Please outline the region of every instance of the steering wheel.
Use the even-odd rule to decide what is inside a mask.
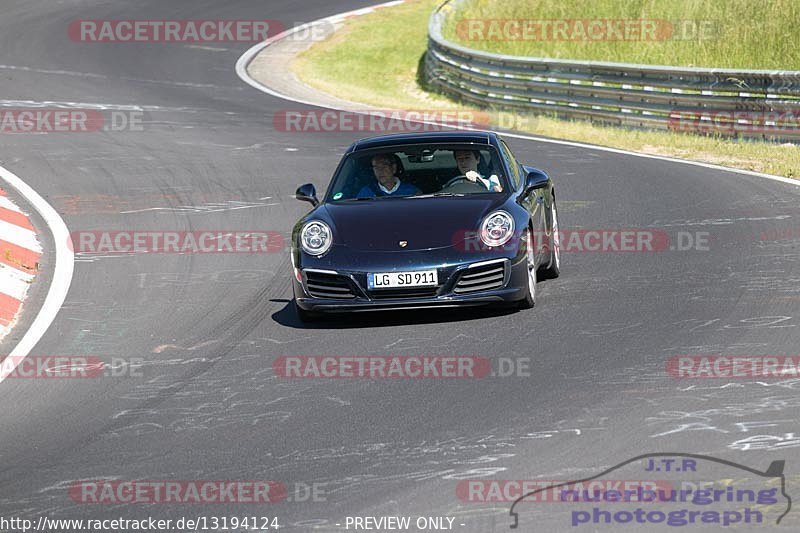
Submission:
[[[444,187],[442,187],[441,191],[446,192],[470,194],[481,192],[486,192],[485,186],[481,183],[476,181],[474,182],[465,176],[461,175],[450,179]]]
[[[468,181],[474,183],[472,180],[462,174],[462,175],[452,178],[447,181],[441,189],[445,189],[459,182],[460,181]]]
[[[464,175],[458,175],[460,176],[456,176],[448,181],[442,188],[443,189],[447,188],[451,186],[460,181],[468,181],[472,183],[475,183]]]

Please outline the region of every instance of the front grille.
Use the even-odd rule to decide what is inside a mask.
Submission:
[[[456,294],[465,294],[500,288],[503,286],[505,277],[505,268],[506,262],[504,261],[467,269],[461,275],[453,291]]]
[[[438,290],[438,287],[432,287],[410,288],[402,288],[380,289],[372,291],[369,294],[372,299],[410,298],[429,297],[435,296]]]
[[[332,274],[309,271],[305,271],[306,279],[306,288],[309,294],[314,297],[321,298],[351,299],[356,297],[353,291],[352,285],[349,278],[336,274]]]

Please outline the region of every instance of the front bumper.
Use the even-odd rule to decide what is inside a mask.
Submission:
[[[461,264],[455,264],[399,269],[397,270],[423,270],[436,267],[440,285],[430,288],[385,289],[367,290],[367,272],[359,270],[341,270],[308,268],[296,270],[300,275],[300,281],[293,275],[293,288],[297,305],[303,310],[315,312],[350,312],[413,309],[433,307],[462,307],[514,302],[522,299],[527,285],[527,272],[524,256],[521,260],[514,258],[504,258]]]

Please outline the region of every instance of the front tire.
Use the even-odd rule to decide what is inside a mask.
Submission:
[[[555,197],[554,197],[550,210],[551,230],[549,247],[550,257],[547,267],[543,269],[542,274],[545,279],[551,279],[558,278],[560,274],[561,257],[560,256],[560,236],[557,211]]]
[[[525,244],[527,279],[524,298],[520,300],[519,307],[522,309],[530,309],[535,306],[537,277],[537,271],[535,263],[535,252],[531,233],[529,229],[525,235],[524,240]]]

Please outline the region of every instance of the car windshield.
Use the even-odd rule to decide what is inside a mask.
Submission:
[[[504,174],[500,156],[493,147],[485,145],[434,145],[426,144],[358,151],[348,155],[341,165],[328,190],[327,201],[334,202],[377,199],[463,196],[475,194],[500,194],[508,190],[508,181]]]

